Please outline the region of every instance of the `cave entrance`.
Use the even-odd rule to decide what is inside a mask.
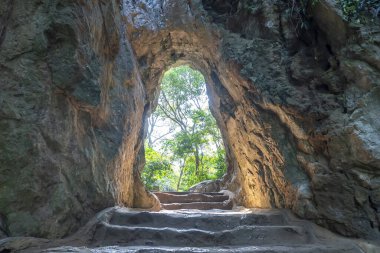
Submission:
[[[186,65],[174,67],[165,72],[162,78],[160,86],[161,90],[156,108],[147,121],[147,135],[145,143],[145,156],[146,162],[142,174],[142,179],[146,187],[152,191],[188,191],[190,187],[206,180],[214,180],[223,176],[226,172],[225,151],[220,131],[209,109],[208,99],[205,78],[200,72]]]

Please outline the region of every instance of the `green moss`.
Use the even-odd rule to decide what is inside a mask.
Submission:
[[[368,16],[372,16],[374,17],[379,15],[380,9],[380,1],[378,0],[339,0],[339,4],[343,13],[345,18],[349,21],[356,23],[362,23],[366,21]]]

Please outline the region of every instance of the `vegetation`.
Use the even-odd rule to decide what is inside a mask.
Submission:
[[[299,35],[301,34],[301,30],[307,30],[311,27],[309,18],[308,11],[309,6],[313,6],[317,4],[320,0],[283,0],[288,4],[289,8],[287,14],[292,17],[291,21],[294,28],[298,36]]]
[[[173,174],[172,167],[169,160],[161,154],[157,152],[152,148],[148,146],[145,151],[146,164],[144,168],[144,172],[142,174],[142,179],[146,186],[151,190],[159,189],[165,191],[171,191],[172,187],[175,182],[175,178]]]
[[[345,19],[351,22],[358,23],[362,23],[369,18],[373,19],[380,16],[380,0],[337,0]],[[301,30],[308,29],[310,26],[308,12],[308,8],[316,5],[321,0],[285,0],[290,7],[289,11],[289,15],[293,16],[293,25],[298,33]]]
[[[373,16],[374,17],[378,17],[380,13],[380,0],[339,0],[339,3],[341,7],[342,11],[345,16],[349,21],[353,21],[359,23],[361,22],[364,16],[369,14]]]
[[[202,181],[210,179],[216,179],[222,176],[226,170],[224,149],[219,130],[213,117],[208,109],[205,82],[204,78],[200,72],[194,70],[187,66],[173,68],[166,72],[161,83],[161,92],[157,109],[148,120],[149,124],[147,137],[146,164],[142,176],[144,183],[151,190],[159,186],[160,190],[175,191],[186,190],[193,185]]]

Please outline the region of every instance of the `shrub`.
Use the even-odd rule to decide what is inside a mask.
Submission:
[[[344,15],[347,20],[359,23],[363,20],[363,16],[370,15],[374,17],[379,17],[380,13],[380,0],[339,0],[339,3],[341,8]]]

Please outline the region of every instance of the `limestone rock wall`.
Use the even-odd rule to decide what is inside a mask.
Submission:
[[[49,237],[61,237],[73,232],[97,212],[116,203],[122,203],[131,206],[135,203],[134,190],[142,187],[134,184],[134,177],[139,177],[132,169],[139,150],[142,136],[141,125],[144,108],[144,91],[137,75],[130,48],[126,42],[119,1],[11,1],[1,1],[0,6],[0,158],[0,214],[6,225],[5,232],[13,236],[23,235]],[[153,205],[146,196],[145,206]],[[144,200],[144,191],[139,197]]]
[[[240,122],[241,126],[234,124],[229,128],[237,133],[231,136],[231,140],[236,140],[236,136],[242,135],[236,146],[242,149],[235,154],[241,162],[241,154],[247,165],[239,165],[243,178],[240,184],[244,192],[243,197],[253,195],[252,201],[244,203],[250,206],[257,206],[257,195],[266,200],[271,200],[270,205],[290,207],[300,216],[308,218],[346,236],[353,236],[379,238],[379,204],[377,200],[380,140],[379,95],[379,25],[355,27],[344,22],[333,1],[322,1],[310,10],[312,17],[309,29],[303,30],[293,26],[297,21],[289,13],[289,6],[281,1],[271,5],[267,1],[251,3],[240,0],[236,14],[229,14],[221,20],[221,11],[216,1],[210,2],[210,12],[216,22],[241,38],[232,40],[223,38],[224,57],[241,66],[240,73],[251,81],[240,95],[246,97],[247,104],[256,109],[256,113]],[[248,124],[250,118],[257,119],[262,122],[263,127]],[[251,176],[250,169],[256,167],[258,176]],[[241,114],[247,114],[249,106],[245,106]],[[255,161],[254,148],[261,159]],[[258,132],[264,135],[264,138],[257,138]],[[273,182],[267,179],[269,171],[272,178]],[[266,195],[263,189],[270,189],[270,193]],[[253,149],[247,152],[247,147]]]
[[[144,161],[143,139],[145,119],[156,106],[160,80],[164,71],[172,66],[188,64],[202,72],[206,78],[211,110],[221,130],[227,153],[228,171],[221,186],[235,193],[237,203],[247,207],[290,208],[298,215],[347,236],[378,239],[380,222],[380,127],[379,114],[380,32],[377,25],[353,26],[344,21],[332,0],[323,0],[308,10],[310,15],[307,19],[295,12],[289,1],[239,0],[231,1],[209,0],[174,0],[68,1],[16,1],[0,2],[0,70],[1,76],[0,115],[0,204],[1,230],[12,235],[31,235],[61,237],[71,232],[98,210],[116,203],[134,207],[157,208],[157,201],[144,188],[139,177]]]
[[[312,220],[346,236],[373,238],[379,238],[379,206],[377,198],[379,134],[378,103],[379,30],[374,26],[353,27],[344,21],[333,1],[321,1],[310,9],[310,17],[291,12],[295,7],[287,1],[220,1],[216,0],[170,1],[126,1],[124,3],[128,22],[128,32],[146,88],[148,100],[146,108],[154,109],[159,90],[158,83],[163,72],[172,65],[189,64],[201,71],[206,76],[211,109],[221,130],[227,150],[228,173],[224,178],[224,187],[236,193],[238,203],[248,207],[269,207],[290,208],[298,215]]]

